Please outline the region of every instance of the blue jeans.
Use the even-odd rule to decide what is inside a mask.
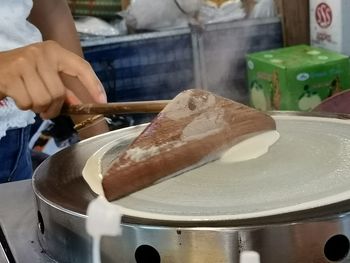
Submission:
[[[28,145],[30,137],[30,126],[24,128],[16,129],[12,129],[7,131],[6,136],[0,139],[0,183],[22,180],[28,179],[32,177],[32,166],[29,146]]]

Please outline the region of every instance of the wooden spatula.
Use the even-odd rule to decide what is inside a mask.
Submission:
[[[193,168],[216,159],[221,152],[228,149],[248,136],[252,136],[257,133],[276,129],[275,123],[272,117],[249,107],[202,90],[187,90],[175,97],[145,129],[113,162],[104,176],[102,182],[105,195],[108,200],[115,200],[151,185],[157,181],[187,169]]]
[[[90,104],[70,105],[64,105],[61,111],[61,114],[78,115],[85,115],[102,114],[106,115],[111,114],[120,114],[143,113],[158,113],[168,104],[169,100],[156,100],[152,101],[148,101],[126,102],[115,103],[97,104]]]

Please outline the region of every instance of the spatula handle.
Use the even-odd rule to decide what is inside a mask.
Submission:
[[[103,104],[90,104],[70,105],[64,105],[61,111],[61,114],[78,115],[102,114],[106,115],[113,114],[119,114],[142,113],[158,113],[168,104],[169,100],[157,100],[155,101],[150,101],[128,102],[109,103]]]

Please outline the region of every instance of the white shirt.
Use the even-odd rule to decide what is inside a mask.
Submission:
[[[33,5],[32,0],[0,0],[0,51],[5,51],[28,45],[33,43],[42,41],[42,36],[38,29],[33,25],[27,21],[27,18]],[[17,108],[14,102],[10,97],[0,101],[0,138],[6,134],[6,130],[13,128],[19,128],[24,127],[34,122],[34,118],[35,114],[31,111],[22,111]]]

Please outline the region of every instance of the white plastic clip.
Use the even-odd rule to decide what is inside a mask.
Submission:
[[[240,255],[240,263],[260,263],[260,256],[257,252],[253,251],[242,251]]]
[[[100,196],[95,199],[91,201],[87,209],[87,216],[86,229],[88,233],[92,236],[93,240],[93,263],[101,263],[100,250],[100,240],[102,236],[114,236],[121,235],[121,213],[119,207],[115,205],[108,202],[103,196]]]

